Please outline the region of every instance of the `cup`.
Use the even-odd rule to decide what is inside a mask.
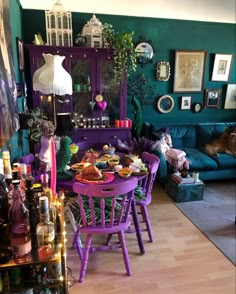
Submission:
[[[123,128],[125,127],[125,120],[120,120],[120,127]]]
[[[115,127],[120,127],[120,120],[115,120]]]
[[[198,182],[199,180],[199,172],[195,171],[193,171],[192,175],[194,182]]]

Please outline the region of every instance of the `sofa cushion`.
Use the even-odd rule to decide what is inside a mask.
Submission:
[[[218,156],[214,156],[213,159],[217,162],[218,166],[218,168],[222,169],[235,168],[236,166],[236,157],[230,154],[224,153],[220,153],[216,155]]]
[[[193,148],[196,147],[196,131],[195,126],[191,125],[183,125],[181,126],[172,126],[169,128],[169,132],[171,136],[172,140],[173,148],[180,149],[182,150],[185,147]]]
[[[200,149],[192,148],[186,148],[182,149],[186,152],[186,157],[190,162],[190,169],[191,171],[198,170],[196,171],[209,170],[214,170],[218,168],[217,162],[215,160],[199,150]]]

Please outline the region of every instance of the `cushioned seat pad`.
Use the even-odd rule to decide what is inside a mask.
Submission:
[[[215,160],[199,150],[200,149],[192,148],[186,148],[182,149],[186,152],[186,156],[189,161],[191,162],[190,165],[190,169],[191,171],[195,170],[199,171],[204,170],[214,170],[218,168],[217,162]]]
[[[218,168],[222,169],[235,168],[236,164],[236,157],[232,155],[225,153],[220,153],[216,156],[212,157],[217,163],[218,164]]]

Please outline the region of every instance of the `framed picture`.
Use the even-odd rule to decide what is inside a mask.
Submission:
[[[181,102],[181,110],[191,109],[191,96],[183,96]]]
[[[206,54],[205,50],[194,51],[180,50],[176,50],[175,55],[175,63],[174,82],[173,93],[186,92],[190,92],[195,93],[202,92],[204,87],[203,86],[205,66]]]
[[[17,47],[18,63],[18,67],[20,71],[23,71],[24,69],[24,55],[23,46],[23,42],[18,36],[16,39]]]
[[[227,87],[225,102],[224,108],[227,109],[236,109],[236,84],[228,84]]]
[[[170,76],[170,66],[169,62],[166,62],[162,61],[157,63],[156,72],[156,76],[158,81],[168,81]]]
[[[232,54],[215,54],[214,64],[213,66],[212,79],[210,80],[215,81],[228,81],[232,62]]]
[[[219,108],[219,103],[221,96],[221,89],[206,89],[205,92],[205,108]]]
[[[157,104],[157,109],[162,113],[169,113],[174,107],[174,100],[171,96],[167,95],[163,95],[165,96],[162,96],[158,99]]]

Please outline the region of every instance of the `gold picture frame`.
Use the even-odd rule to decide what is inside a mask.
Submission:
[[[228,81],[229,79],[233,55],[231,54],[215,54],[212,76],[211,80],[214,81]]]
[[[156,76],[158,81],[168,81],[170,77],[170,66],[169,62],[161,61],[157,63],[156,70]]]
[[[220,108],[219,102],[220,102],[221,95],[222,91],[221,89],[206,89],[205,92],[205,103],[204,107],[207,108]]]
[[[203,92],[204,86],[205,60],[206,61],[206,50],[175,50],[175,65],[174,80],[173,93],[184,93],[186,92],[191,93],[198,93]]]

